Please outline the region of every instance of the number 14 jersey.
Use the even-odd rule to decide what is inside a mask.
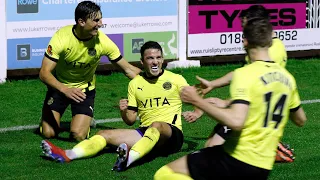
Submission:
[[[297,89],[296,83],[294,78],[287,70],[276,63],[260,61],[256,61],[251,64],[234,71],[233,77],[230,88],[231,97],[234,103],[243,103],[249,105],[249,111],[242,131],[233,131],[232,133],[224,145],[225,150],[232,156],[237,159],[251,165],[265,169],[271,170],[273,166],[277,145],[281,138],[286,124],[287,123],[290,111],[296,111],[300,106],[300,98]]]

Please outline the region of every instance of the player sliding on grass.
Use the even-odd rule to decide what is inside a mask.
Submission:
[[[185,79],[180,75],[175,74],[166,70],[162,69],[163,60],[163,52],[161,47],[157,42],[149,41],[144,44],[141,48],[141,62],[144,68],[144,73],[131,80],[128,87],[128,99],[124,99],[120,100],[120,111],[123,121],[130,126],[134,124],[138,115],[141,120],[140,125],[138,129],[124,129],[104,130],[100,131],[95,135],[89,139],[81,142],[72,149],[66,150],[61,149],[46,140],[42,140],[42,148],[45,155],[54,160],[62,162],[68,162],[75,159],[93,156],[103,149],[106,145],[118,146],[117,150],[119,154],[114,170],[120,171],[124,170],[131,164],[144,156],[150,152],[158,153],[158,155],[166,155],[177,152],[182,148],[183,140],[181,117],[182,102],[179,95],[180,89],[188,85]]]
[[[275,62],[285,68],[287,60],[287,55],[285,47],[282,41],[275,36],[275,33],[273,33],[272,46],[268,49],[270,58]],[[261,5],[252,5],[247,9],[242,11],[240,15],[241,23],[243,28],[247,23],[247,21],[255,19],[265,19],[270,21],[270,17],[268,11]],[[229,85],[233,77],[233,72],[229,72],[229,73],[222,77],[215,80],[211,81],[198,77],[197,78],[200,82],[203,94],[207,94],[214,89]],[[210,136],[211,138],[206,142],[205,147],[223,144],[228,136],[231,132],[229,127],[217,124],[214,130]],[[276,157],[276,161],[283,162],[293,162],[294,156],[292,150],[286,147],[281,143],[279,143],[279,149],[278,153]],[[183,112],[184,118],[189,122],[194,122],[202,116],[203,112],[195,107],[195,111],[191,111]],[[217,98],[207,98],[206,100],[212,104],[216,105],[218,107],[224,108],[230,105],[231,100],[224,100]],[[247,65],[252,62],[247,54],[245,60]]]

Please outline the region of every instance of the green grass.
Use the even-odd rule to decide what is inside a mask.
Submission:
[[[200,120],[193,124],[189,124],[183,121],[183,125],[185,137],[185,141],[181,152],[167,157],[160,157],[154,160],[132,168],[124,172],[120,173],[112,172],[111,169],[116,159],[115,153],[101,153],[97,157],[74,161],[68,164],[61,164],[52,162],[42,158],[40,144],[42,138],[31,130],[17,131],[4,133],[0,133],[0,170],[2,179],[113,179],[117,180],[142,179],[152,179],[155,171],[165,164],[195,150],[202,148],[208,135],[212,130],[216,123],[205,115]],[[308,121],[302,129],[295,126],[290,121],[286,128],[283,141],[290,144],[295,150],[296,154],[296,161],[291,164],[276,164],[270,176],[272,180],[283,179],[287,180],[304,179],[320,179],[320,173],[319,169],[320,163],[320,142],[318,133],[320,126],[318,122],[320,103],[302,105],[307,115]],[[37,79],[32,79],[28,80],[8,81],[7,83],[0,85],[0,128],[38,124],[41,113],[41,109],[46,90],[46,87]],[[109,76],[98,75],[97,80],[97,94],[95,106],[95,119],[116,118],[120,118],[117,106],[119,98],[127,96],[127,85],[129,81],[126,77],[119,73],[115,73]],[[302,100],[319,99],[320,85],[319,87],[320,71],[319,59],[305,61],[297,60],[289,60],[287,68],[296,78],[300,94]],[[182,74],[190,84],[196,84],[195,74],[208,79],[215,79],[240,66],[234,65],[210,66],[198,68],[178,69],[172,71]],[[91,132],[94,133],[101,129],[114,128],[126,128],[123,122],[110,123],[100,124]],[[228,86],[214,91],[210,95],[228,99]],[[51,141],[64,148],[70,148],[74,146],[74,142],[63,141],[55,139]],[[71,115],[69,109],[63,117],[63,121],[70,121]],[[184,105],[183,110],[190,110],[193,108],[189,105]],[[62,137],[69,137],[67,132],[61,134]],[[134,127],[138,127],[137,123]]]

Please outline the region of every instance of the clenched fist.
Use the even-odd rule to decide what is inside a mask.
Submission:
[[[128,105],[128,99],[121,99],[119,102],[119,107],[121,111],[123,111],[127,109]]]

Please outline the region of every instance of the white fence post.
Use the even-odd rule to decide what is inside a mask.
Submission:
[[[181,61],[187,60],[187,12],[188,14],[187,7],[187,0],[179,0],[178,5],[179,3],[178,10],[178,42],[179,56],[179,60],[183,60]]]
[[[169,62],[167,66],[168,69],[182,67],[186,67],[195,66],[199,67],[200,65],[200,61],[198,60],[187,60],[187,37],[188,33],[187,29],[188,29],[187,25],[188,5],[187,0],[178,0],[178,56],[179,60],[177,61]]]
[[[7,48],[6,29],[6,2],[5,0],[1,0],[0,3],[0,42],[0,83],[4,83],[6,81],[7,73]]]

